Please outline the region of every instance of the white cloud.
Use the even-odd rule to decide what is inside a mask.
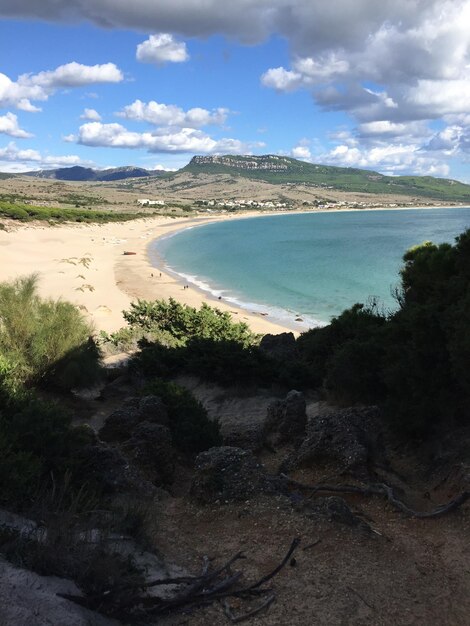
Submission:
[[[293,158],[304,160],[310,160],[312,155],[311,156],[311,152],[309,148],[305,146],[297,146],[292,149],[291,154]]]
[[[135,100],[132,104],[125,106],[123,110],[117,113],[117,116],[132,120],[144,121],[154,125],[159,125],[180,127],[199,128],[210,125],[221,125],[225,123],[229,110],[224,108],[218,108],[211,111],[201,108],[193,108],[187,111],[175,105],[170,105],[162,104],[152,101],[145,103],[139,100]]]
[[[189,60],[189,55],[186,49],[186,44],[175,40],[171,34],[163,33],[152,35],[148,39],[137,46],[136,57],[138,61],[146,63],[152,63],[158,65],[163,65],[167,63],[180,63]]]
[[[82,119],[90,121],[101,121],[101,116],[95,109],[85,108],[83,113],[80,117],[80,119]]]
[[[261,77],[262,84],[267,87],[273,88],[279,91],[292,91],[299,88],[303,84],[302,76],[300,73],[288,70],[282,67],[278,67],[276,68],[272,68],[266,71]]]
[[[184,153],[243,153],[254,147],[260,147],[264,144],[247,144],[235,139],[227,138],[216,140],[200,130],[192,128],[182,128],[178,129],[164,128],[158,129],[151,133],[147,132],[141,133],[129,131],[120,124],[104,124],[97,122],[91,122],[81,125],[77,137],[68,137],[67,141],[72,139],[80,144],[95,147],[132,148],[143,148],[153,153],[179,152]]]
[[[123,80],[123,73],[112,63],[90,66],[73,62],[58,67],[54,70],[41,72],[37,74],[24,74],[19,76],[16,82],[12,81],[9,77],[4,74],[0,73],[0,107],[12,106],[27,111],[33,112],[41,110],[30,101],[46,101],[58,88],[71,88],[100,83],[116,83]]]
[[[20,128],[18,124],[18,120],[16,115],[8,111],[4,116],[0,116],[0,132],[7,135],[18,138],[29,138],[33,136],[32,134]]]
[[[38,150],[30,149],[18,149],[14,142],[9,142],[6,147],[0,148],[0,171],[9,172],[19,172],[33,170],[62,167],[66,167],[76,165],[92,165],[91,161],[83,161],[78,155],[64,155],[60,156],[48,155],[42,155]]]
[[[415,144],[392,144],[367,148],[363,146],[354,146],[342,144],[337,146],[327,153],[320,155],[319,160],[324,163],[338,166],[363,168],[376,170],[383,174],[391,175],[404,174],[412,172],[419,175],[448,176],[450,170],[448,165],[438,158],[434,158],[422,153]]]

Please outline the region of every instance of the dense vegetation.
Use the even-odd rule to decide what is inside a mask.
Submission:
[[[217,162],[198,163],[193,159],[182,171],[194,174],[222,174],[268,181],[273,184],[302,183],[345,191],[379,194],[396,194],[453,201],[470,202],[470,186],[457,181],[430,177],[408,176],[386,176],[374,171],[307,163],[292,158],[269,155],[261,158],[276,167],[281,163],[287,168],[274,170],[264,169],[246,169]],[[233,163],[240,164],[256,160],[254,156],[228,156]]]
[[[72,388],[92,384],[100,375],[100,352],[91,337],[92,329],[74,306],[66,302],[41,299],[37,293],[35,276],[0,284],[0,501],[27,501],[43,481],[53,474],[59,477],[72,470],[75,463],[73,452],[83,439],[82,431],[71,428],[70,418],[60,405],[40,399],[36,389],[54,389],[64,393]]]
[[[13,202],[4,201],[0,201],[0,217],[12,219],[23,222],[36,220],[45,221],[52,223],[71,222],[88,223],[101,223],[127,221],[141,217],[149,217],[149,213],[125,213],[105,211],[82,208],[64,208],[40,207]]]
[[[110,335],[102,333],[103,342],[120,350],[132,348],[139,344],[140,349],[134,359],[134,364],[147,376],[170,377],[184,372],[226,385],[254,385],[270,387],[274,385],[304,387],[306,382],[304,365],[277,361],[264,353],[259,346],[260,337],[253,333],[245,323],[233,321],[230,314],[204,304],[198,309],[171,300],[167,301],[138,301],[123,315],[130,326]]]
[[[304,359],[310,368],[312,380],[317,384],[322,382],[330,397],[345,404],[359,402],[376,402],[381,405],[390,423],[403,433],[419,436],[430,436],[443,429],[468,422],[470,407],[470,376],[468,367],[470,357],[470,230],[456,238],[456,245],[426,243],[409,250],[404,257],[404,266],[401,271],[401,289],[398,294],[399,310],[388,316],[378,313],[374,308],[357,305],[344,312],[326,328],[310,330],[299,338],[298,344]]]

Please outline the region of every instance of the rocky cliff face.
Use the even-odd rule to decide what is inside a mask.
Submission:
[[[195,156],[191,161],[190,165],[221,165],[237,169],[257,171],[261,170],[278,171],[286,171],[289,167],[289,163],[287,159],[273,155],[260,156],[247,158],[239,158],[227,156]]]

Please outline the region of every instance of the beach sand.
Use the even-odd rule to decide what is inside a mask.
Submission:
[[[209,218],[205,217],[185,218],[154,217],[121,223],[78,225],[45,226],[38,223],[25,225],[8,225],[9,231],[0,231],[0,281],[8,281],[26,275],[37,273],[39,291],[42,296],[67,300],[76,304],[93,323],[95,329],[110,332],[117,330],[126,324],[122,316],[122,311],[128,309],[131,302],[140,299],[151,300],[172,298],[198,308],[204,301],[225,311],[231,311],[234,320],[245,321],[254,332],[265,334],[284,332],[289,329],[270,320],[268,316],[238,308],[211,297],[193,286],[186,288],[178,278],[152,266],[146,249],[154,239],[196,224],[236,218],[224,216]],[[136,252],[132,255],[124,255],[125,251]]]

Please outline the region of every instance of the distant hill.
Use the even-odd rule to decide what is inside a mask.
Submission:
[[[73,166],[73,167],[25,172],[24,175],[45,179],[50,179],[68,181],[93,181],[100,182],[121,180],[129,178],[156,177],[168,174],[163,170],[147,170],[142,168],[131,166],[126,166],[101,170],[97,170],[80,166]]]
[[[470,204],[470,186],[454,180],[422,176],[386,176],[374,171],[354,168],[346,168],[308,163],[291,158],[276,155],[254,156],[227,156],[194,156],[189,164],[178,172],[188,172],[194,175],[205,174],[229,174],[235,177],[242,177],[263,180],[273,184],[299,184],[359,193],[384,194],[397,194],[468,203]]]

